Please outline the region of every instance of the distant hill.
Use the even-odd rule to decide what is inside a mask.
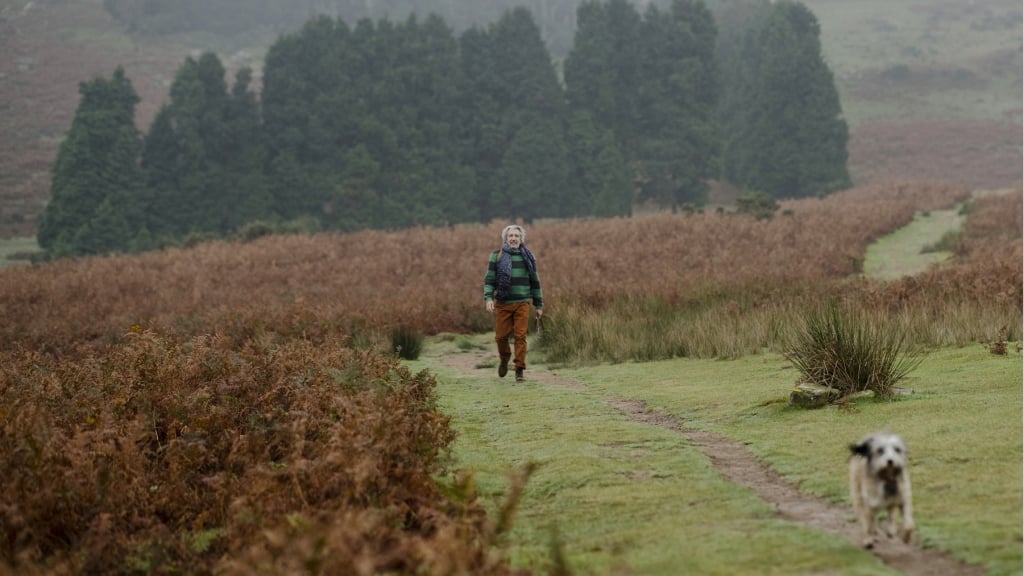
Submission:
[[[820,21],[825,55],[833,69],[851,131],[850,172],[856,184],[907,179],[955,180],[980,188],[1005,187],[1021,181],[1022,77],[1022,8],[1017,0],[806,0]],[[259,70],[265,50],[275,38],[267,31],[224,38],[206,34],[176,35],[143,40],[128,35],[104,10],[102,0],[0,0],[0,127],[0,237],[34,235],[38,217],[49,196],[50,168],[78,105],[78,83],[100,75],[107,76],[121,64],[142,99],[137,109],[137,124],[144,132],[166,97],[173,75],[187,55],[210,49],[218,53],[231,74],[243,65]]]
[[[1022,79],[1022,4],[1016,0],[804,0],[820,20],[824,53],[834,73],[846,116],[851,125],[850,168],[855,184],[906,178],[955,180],[980,188],[1000,188],[1021,181]]]

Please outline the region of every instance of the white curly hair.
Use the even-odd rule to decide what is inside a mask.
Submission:
[[[523,227],[519,225],[514,224],[505,227],[501,234],[502,244],[507,243],[508,233],[513,229],[517,229],[520,233],[520,242],[525,245],[526,233]]]

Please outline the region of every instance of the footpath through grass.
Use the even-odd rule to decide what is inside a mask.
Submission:
[[[962,226],[964,218],[958,209],[950,209],[916,214],[913,221],[899,230],[878,240],[868,247],[864,264],[864,275],[881,279],[892,279],[916,274],[925,270],[931,265],[943,262],[952,257],[952,252],[945,250],[923,251],[927,248],[940,244],[946,234],[955,234]]]
[[[480,354],[450,341],[431,340],[413,369],[428,368],[438,376],[440,401],[460,435],[453,448],[457,467],[474,471],[481,498],[496,510],[508,485],[507,473],[531,461],[541,464],[528,485],[508,543],[515,566],[543,569],[551,566],[553,542],[560,540],[571,568],[578,574],[893,574],[874,556],[842,538],[776,518],[770,506],[751,492],[725,481],[706,458],[678,432],[630,420],[608,403],[624,399],[645,401],[650,408],[682,419],[688,427],[712,431],[748,445],[749,450],[808,493],[848,503],[846,479],[847,445],[867,432],[885,427],[906,437],[910,450],[919,536],[925,546],[939,546],[965,561],[986,566],[991,574],[1021,573],[1022,479],[1021,356],[1014,345],[1007,356],[995,356],[982,346],[932,352],[904,384],[915,393],[898,401],[864,401],[849,409],[829,408],[811,411],[789,407],[785,400],[797,374],[781,356],[759,355],[732,361],[686,360],[608,365],[557,371],[582,383],[576,388],[534,380],[520,385],[496,378],[492,363],[465,369],[446,368],[439,360],[449,354]],[[490,351],[489,335],[473,337],[472,342]]]

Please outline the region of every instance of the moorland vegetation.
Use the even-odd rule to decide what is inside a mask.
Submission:
[[[138,254],[65,260],[0,270],[0,343],[0,462],[4,468],[0,558],[5,570],[21,573],[168,573],[188,569],[244,573],[311,568],[348,573],[500,573],[512,571],[500,545],[516,503],[516,489],[496,519],[488,516],[445,456],[455,435],[436,403],[433,375],[405,370],[390,343],[389,334],[488,331],[489,323],[481,302],[485,255],[496,246],[502,222],[389,232],[270,236]],[[1022,289],[1021,192],[975,199],[960,185],[907,183],[854,189],[822,198],[785,201],[772,219],[715,211],[619,218],[536,222],[529,243],[540,259],[548,312],[541,346],[556,361],[576,363],[682,356],[724,357],[780,347],[803,309],[837,301],[884,316],[923,344],[936,346],[1020,341]],[[968,218],[951,263],[913,277],[884,282],[858,277],[858,266],[870,241],[911,221],[915,212],[963,206]]]

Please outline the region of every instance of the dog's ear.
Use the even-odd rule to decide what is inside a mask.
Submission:
[[[859,455],[865,457],[870,457],[870,440],[865,440],[857,444],[850,444],[849,446],[850,450],[853,455]]]

